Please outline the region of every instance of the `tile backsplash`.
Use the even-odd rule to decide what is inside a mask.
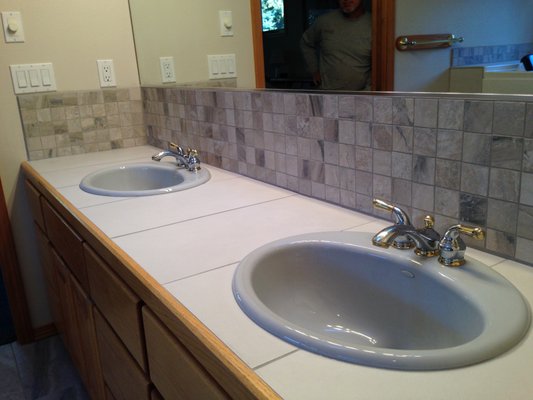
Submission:
[[[267,91],[241,91],[217,89],[143,88],[143,99],[149,144],[164,148],[171,141],[198,149],[202,160],[213,165],[320,199],[385,218],[391,217],[372,208],[372,197],[380,197],[408,209],[417,225],[427,213],[435,216],[437,230],[442,233],[448,226],[459,222],[483,227],[487,233],[485,241],[466,240],[469,245],[533,264],[533,98],[528,96],[510,100],[454,95],[370,95],[314,94]]]
[[[467,47],[463,46],[452,49],[452,59],[451,66],[454,67],[480,64],[497,63],[513,61],[518,61],[525,55],[533,52],[533,43],[521,43],[519,44],[496,45],[488,46],[479,46]]]
[[[69,92],[60,92],[17,96],[25,136],[28,158],[32,160],[99,151],[141,145],[146,143],[146,134],[143,121],[143,114],[140,87],[128,89],[111,89],[91,91]]]
[[[198,149],[201,161],[306,195],[387,219],[389,215],[372,208],[372,197],[378,197],[390,201],[408,210],[416,225],[421,225],[423,217],[429,213],[435,216],[437,230],[442,233],[449,226],[459,222],[483,227],[487,233],[485,241],[466,240],[468,245],[533,264],[533,96],[508,97],[455,95],[400,94],[358,95],[235,90],[230,88],[146,87],[140,88],[18,96],[30,160],[151,143],[165,149],[171,141]]]

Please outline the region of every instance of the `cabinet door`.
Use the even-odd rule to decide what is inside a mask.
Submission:
[[[146,365],[140,308],[141,300],[133,292],[106,264],[86,243],[84,247],[88,276],[92,299],[99,310],[127,348],[143,370],[147,371]]]
[[[146,306],[142,310],[145,330],[150,377],[160,393],[166,399],[200,399],[204,400],[213,399],[225,399],[229,398],[214,380],[187,350],[168,330]]]
[[[148,400],[150,397],[150,383],[138,365],[97,309],[95,309],[95,320],[101,364],[105,383],[116,400]]]
[[[82,368],[80,372],[81,377],[85,384],[86,388],[92,399],[103,399],[105,395],[103,378],[100,363],[94,320],[94,311],[93,304],[84,292],[80,285],[71,275],[70,277],[71,281],[70,285],[72,290],[73,305],[76,312],[75,316],[78,329],[77,328],[83,359]]]

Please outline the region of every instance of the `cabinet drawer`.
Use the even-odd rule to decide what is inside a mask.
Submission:
[[[163,397],[167,399],[227,399],[229,398],[213,379],[188,351],[168,330],[146,306],[142,309],[146,340],[148,361],[151,379]]]
[[[99,310],[141,367],[146,371],[146,364],[142,331],[142,324],[140,310],[140,300],[105,263],[90,247],[85,244],[84,247],[91,297]]]
[[[64,260],[73,274],[78,280],[85,291],[89,291],[88,281],[83,254],[82,238],[77,235],[77,234],[52,207],[47,201],[43,201],[43,214],[48,236],[54,247]]]
[[[150,397],[150,384],[143,372],[116,335],[96,308],[95,310],[95,322],[97,334],[101,365],[105,383],[116,400],[134,400],[139,399],[148,400]]]
[[[41,204],[41,195],[37,189],[30,182],[26,180],[25,183],[27,194],[29,206],[34,220],[39,227],[44,231],[46,231],[43,215]]]

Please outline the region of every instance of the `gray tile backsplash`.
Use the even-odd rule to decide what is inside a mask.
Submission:
[[[470,245],[532,264],[533,232],[533,138],[533,98],[523,97],[517,101],[473,98],[459,95],[434,96],[422,95],[378,95],[316,94],[213,89],[191,90],[187,88],[142,88],[149,143],[165,148],[170,140],[198,149],[203,160],[210,164],[307,195],[378,216],[384,216],[371,208],[372,197],[381,197],[408,209],[419,226],[426,213],[434,214],[440,231],[457,222],[482,226],[488,233],[483,242],[467,241]]]
[[[435,216],[437,228],[442,231],[451,224],[462,222],[483,227],[487,232],[486,240],[479,242],[468,240],[469,245],[533,264],[533,96],[524,96],[502,100],[489,96],[481,98],[458,95],[362,95],[299,93],[276,91],[247,91],[228,88],[148,87],[140,89],[125,89],[18,96],[29,157],[33,159],[149,143],[165,149],[171,141],[198,149],[202,160],[209,164],[346,207],[382,217],[372,206],[372,197],[383,198],[409,210],[415,223],[420,226],[427,212]]]

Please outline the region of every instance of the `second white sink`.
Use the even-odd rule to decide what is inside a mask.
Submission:
[[[80,184],[80,188],[86,192],[99,195],[114,196],[143,196],[170,193],[191,188],[206,182],[210,179],[210,175],[207,169],[203,168],[196,172],[192,172],[185,169],[179,169],[173,164],[162,164],[155,162],[125,164],[102,169],[90,174],[83,178]]]
[[[278,337],[298,347],[336,359],[377,367],[412,370],[430,370],[452,368],[480,362],[499,355],[517,344],[525,334],[530,324],[530,311],[521,294],[503,277],[488,267],[470,258],[462,268],[450,268],[440,265],[435,258],[427,259],[417,257],[411,252],[378,248],[371,245],[371,233],[328,232],[303,235],[277,241],[255,250],[239,264],[233,279],[233,291],[240,308],[256,323]]]

